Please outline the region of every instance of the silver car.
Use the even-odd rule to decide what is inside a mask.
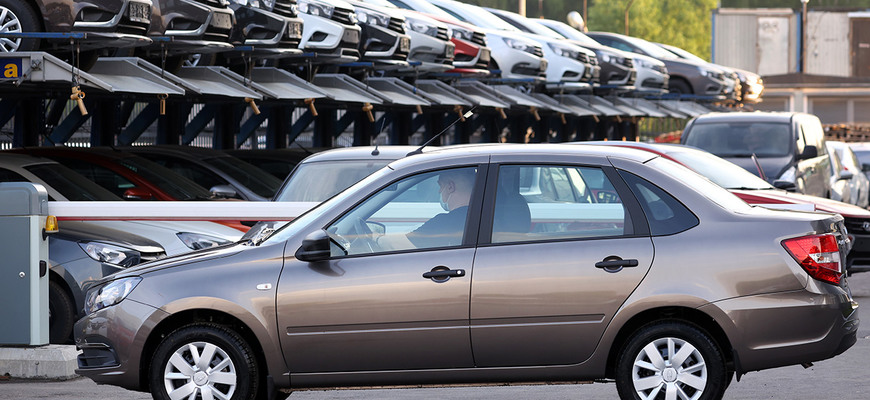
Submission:
[[[614,378],[621,398],[654,398],[659,393],[681,394],[684,398],[720,398],[734,375],[834,357],[855,344],[859,320],[840,261],[846,240],[842,217],[832,214],[779,211],[753,207],[689,169],[644,151],[593,146],[492,144],[444,148],[400,158],[312,209],[257,246],[236,244],[134,267],[99,282],[88,291],[85,317],[76,324],[76,344],[82,351],[77,372],[101,383],[151,391],[155,398],[253,398],[278,388],[601,379]]]

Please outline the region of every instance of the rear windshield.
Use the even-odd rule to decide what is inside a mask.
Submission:
[[[281,180],[258,168],[240,159],[233,157],[217,157],[204,160],[204,161],[230,176],[235,180],[261,197],[270,198],[274,196],[281,184]]]
[[[721,157],[750,157],[753,153],[758,157],[784,157],[793,154],[794,144],[789,124],[777,123],[723,123],[712,123],[694,124],[686,133],[687,137],[685,144],[703,149]]]
[[[276,196],[275,201],[314,202],[321,202],[328,199],[371,174],[387,165],[392,160],[345,160],[341,161],[332,161],[312,162],[299,164],[290,176],[286,184]]]
[[[121,158],[118,162],[122,165],[140,175],[145,179],[158,187],[172,197],[178,200],[207,200],[212,198],[211,194],[207,189],[161,165],[141,157],[135,156]]]
[[[736,212],[745,212],[751,209],[751,206],[727,190],[694,171],[673,161],[658,157],[647,162],[650,166],[682,182],[686,185],[694,189],[715,203],[728,210]]]
[[[49,186],[58,192],[69,201],[121,201],[122,199],[106,189],[72,170],[59,164],[47,163],[45,164],[33,165],[25,167],[25,169],[37,176]]]

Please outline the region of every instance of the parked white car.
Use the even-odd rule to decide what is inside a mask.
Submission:
[[[849,145],[843,142],[835,141],[825,141],[830,154],[836,153],[843,169],[852,176],[848,181],[851,203],[863,208],[867,208],[870,203],[870,180],[862,171],[862,165]],[[840,171],[841,178],[845,174]]]
[[[350,4],[341,0],[324,1],[320,0],[298,0],[298,6],[303,23],[302,39],[298,47],[305,51],[318,53],[317,59],[324,60],[328,63],[344,63],[357,61],[360,56],[358,49],[361,37],[361,28],[358,26],[354,7]]]
[[[438,73],[453,69],[454,63],[455,46],[450,40],[452,33],[449,27],[445,24],[416,11],[398,8],[392,3],[386,0],[361,0],[365,3],[370,3],[388,9],[403,16],[405,20],[405,32],[410,38],[410,51],[408,57],[409,62],[416,62],[421,64],[412,67],[410,71],[425,73]]]

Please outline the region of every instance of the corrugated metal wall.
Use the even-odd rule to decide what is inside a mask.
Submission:
[[[719,9],[714,11],[713,54],[713,62],[724,65],[770,75],[783,74],[795,71],[797,54],[796,32],[798,20],[792,9]]]
[[[806,72],[810,74],[849,77],[852,73],[850,50],[850,16],[846,13],[820,12],[808,12],[806,33],[807,41],[807,59]]]

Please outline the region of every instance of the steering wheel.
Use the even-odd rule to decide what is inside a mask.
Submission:
[[[596,193],[596,197],[599,203],[619,203],[620,201],[618,195],[614,192],[607,190],[601,190]]]

